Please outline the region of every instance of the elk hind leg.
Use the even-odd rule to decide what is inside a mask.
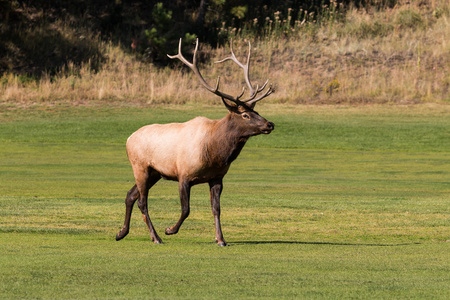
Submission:
[[[148,206],[147,202],[148,198],[148,192],[150,188],[160,180],[161,175],[155,171],[149,169],[149,174],[147,180],[136,180],[140,195],[138,202],[138,206],[140,209],[143,216],[144,221],[146,224],[150,232],[151,238],[153,242],[158,244],[163,243],[161,239],[154,228],[149,215],[148,210]]]
[[[120,231],[116,236],[116,241],[118,241],[124,238],[129,232],[130,221],[131,217],[132,211],[134,204],[139,197],[140,195],[136,184],[128,191],[125,201],[126,208],[125,219],[123,227]]]

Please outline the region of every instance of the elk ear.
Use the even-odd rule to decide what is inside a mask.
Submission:
[[[230,104],[227,100],[222,97],[223,98],[221,98],[224,104],[228,110],[228,111],[236,113],[238,110],[238,106],[233,104]]]

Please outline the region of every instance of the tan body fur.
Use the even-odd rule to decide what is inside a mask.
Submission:
[[[138,178],[142,168],[151,168],[161,174],[163,178],[179,181],[181,179],[197,183],[202,183],[207,182],[215,177],[224,176],[228,170],[229,164],[217,162],[221,160],[226,161],[226,157],[213,157],[208,153],[214,145],[214,143],[225,146],[227,142],[225,139],[218,136],[216,141],[210,141],[211,133],[224,122],[220,120],[211,120],[204,117],[198,117],[194,119],[184,123],[157,124],[149,125],[143,127],[130,136],[127,142],[127,153],[131,164],[132,164],[135,177]],[[223,156],[227,156],[224,152]]]

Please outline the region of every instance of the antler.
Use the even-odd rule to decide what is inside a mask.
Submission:
[[[231,45],[231,51],[233,55],[215,63],[220,63],[229,60],[233,61],[240,67],[244,70],[245,80],[250,91],[250,98],[243,100],[239,100],[243,95],[245,91],[245,86],[241,93],[237,96],[232,96],[220,91],[219,89],[220,81],[220,76],[218,77],[217,82],[215,88],[211,87],[205,80],[198,69],[197,65],[197,61],[198,39],[196,40],[196,44],[193,57],[193,62],[191,63],[182,55],[181,50],[182,40],[180,37],[179,45],[178,54],[173,56],[169,55],[167,56],[172,59],[177,58],[190,68],[199,79],[201,84],[208,90],[213,93],[225,99],[227,99],[239,105],[243,103],[247,105],[252,105],[273,93],[272,85],[271,84],[265,93],[256,98],[259,93],[264,90],[268,82],[268,79],[260,89],[257,84],[256,89],[254,89],[250,81],[249,76],[249,71],[250,55],[251,45],[249,42],[249,51],[247,61],[245,65],[238,61],[236,58],[232,48],[232,42]]]
[[[267,79],[263,86],[259,88],[258,84],[254,89],[249,78],[250,63],[251,49],[251,44],[249,41],[249,48],[248,53],[247,60],[245,65],[238,60],[234,54],[232,41],[231,39],[230,44],[231,56],[228,57],[214,63],[221,63],[226,61],[231,60],[236,63],[239,67],[243,69],[244,73],[245,80],[250,92],[250,97],[245,100],[240,101],[250,105],[251,105],[273,93],[272,84],[269,85],[269,87],[264,94],[257,98],[256,97],[260,92],[264,90],[269,80]],[[238,98],[242,96],[245,90],[245,87],[241,94]]]

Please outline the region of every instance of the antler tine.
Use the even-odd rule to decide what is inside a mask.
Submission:
[[[220,76],[218,76],[215,91],[214,89],[214,93],[218,91],[219,89],[220,80]]]
[[[177,58],[185,64],[192,69],[193,65],[183,57],[181,49],[182,45],[182,39],[181,37],[179,41],[178,54],[176,55],[172,55],[172,56],[168,54],[166,55],[170,58],[173,59]],[[195,62],[195,58],[196,50],[194,52],[194,58],[193,62]],[[196,48],[197,50],[198,42],[198,38],[196,44],[197,43]]]
[[[243,87],[241,94],[236,97],[236,100],[238,100],[244,95],[245,91],[245,87]]]
[[[251,94],[249,98],[242,101],[242,102],[246,103],[254,99],[257,95],[259,90],[258,89],[258,85],[256,85],[256,91],[255,89],[256,93],[255,91],[252,95]]]
[[[198,78],[199,79],[201,84],[208,90],[213,93],[226,99],[230,100],[234,102],[236,101],[236,98],[220,91],[219,92],[220,79],[220,75],[217,80],[216,87],[214,88],[209,85],[205,80],[201,74],[197,66],[197,54],[199,42],[197,37],[196,41],[196,45],[194,51],[193,57],[193,61],[191,64],[182,54],[182,39],[180,38],[178,50],[178,54],[173,56],[169,55],[167,56],[172,59],[177,58],[190,68]]]
[[[232,40],[230,40],[230,44],[231,56],[225,58],[219,61],[214,62],[216,63],[220,63],[224,62],[228,60],[232,60],[233,61],[239,66],[242,68],[246,68],[245,67],[242,63],[238,61],[233,50]]]
[[[269,81],[269,80],[268,78],[261,88],[258,89],[257,87],[257,91],[258,93],[265,89],[266,86]]]
[[[259,97],[255,99],[250,99],[247,101],[244,102],[248,105],[252,105],[257,102],[268,96],[274,92],[274,88],[273,90],[272,85],[271,83],[269,87],[264,94]]]

